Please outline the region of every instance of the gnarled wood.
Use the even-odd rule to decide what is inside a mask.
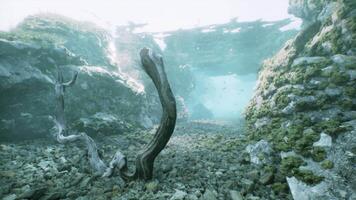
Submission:
[[[103,174],[107,170],[107,166],[105,164],[100,158],[98,152],[97,147],[93,139],[84,133],[68,135],[64,113],[65,104],[64,103],[64,94],[66,88],[74,85],[78,76],[78,72],[75,72],[72,79],[65,83],[62,72],[57,65],[57,79],[55,84],[56,108],[56,117],[54,121],[57,128],[56,138],[59,143],[67,143],[76,141],[81,140],[86,144],[88,151],[88,156],[89,162],[93,169],[98,173]]]
[[[124,179],[128,180],[132,180],[137,178],[147,180],[152,178],[153,172],[153,168],[155,159],[158,155],[164,148],[168,142],[174,130],[175,126],[177,113],[176,112],[176,104],[175,99],[170,87],[164,68],[162,57],[156,54],[151,50],[147,48],[143,48],[140,52],[141,62],[143,67],[145,71],[153,81],[154,84],[158,92],[160,101],[163,109],[163,112],[159,128],[158,128],[154,137],[151,141],[137,157],[136,160],[136,167],[135,172],[131,175],[127,170],[126,161],[125,157],[121,160],[125,161],[125,165],[119,166],[120,174]]]

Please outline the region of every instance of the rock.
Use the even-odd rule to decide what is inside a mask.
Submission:
[[[19,196],[19,199],[38,199],[42,197],[45,193],[47,190],[47,188],[43,187],[41,188],[31,189],[27,190]]]
[[[2,198],[2,200],[15,200],[17,196],[15,195],[17,194],[12,194],[8,195]]]
[[[300,65],[306,65],[322,63],[325,62],[323,63],[327,62],[327,59],[324,57],[300,57],[296,59],[295,59],[292,64],[292,68],[293,67]]]
[[[76,174],[75,175],[75,176],[73,180],[72,180],[70,184],[73,186],[77,185],[81,181],[84,176],[84,174],[78,173]]]
[[[325,77],[327,77],[331,76],[332,72],[335,71],[335,66],[328,66],[324,68],[321,70],[321,75]]]
[[[328,191],[327,185],[323,182],[315,186],[309,186],[293,177],[289,178],[288,176],[287,178],[287,182],[291,192],[294,200],[302,200],[321,199],[332,199]]]
[[[293,113],[295,109],[296,104],[295,101],[293,101],[289,103],[286,107],[281,110],[281,112],[288,115]]]
[[[264,185],[270,184],[273,180],[274,176],[275,175],[271,172],[266,172],[262,174],[259,180],[260,183]]]
[[[257,170],[253,170],[251,171],[246,174],[249,179],[252,180],[257,180],[259,177],[259,171]]]
[[[254,187],[254,182],[248,179],[243,178],[242,180],[241,178],[240,184],[243,188],[243,193],[248,193],[252,191]]]
[[[210,191],[212,190],[207,189],[204,193],[200,199],[203,200],[216,200],[217,198],[216,192]]]
[[[255,164],[266,164],[271,162],[271,155],[272,149],[267,141],[263,140],[260,140],[260,141],[253,145],[251,144],[246,147],[246,151],[249,153],[251,162]]]
[[[198,200],[199,198],[194,194],[190,194],[185,198],[188,200]]]
[[[147,190],[149,192],[156,192],[158,188],[158,181],[151,181],[145,184],[146,191]]]
[[[261,198],[260,197],[251,195],[252,196],[249,196],[245,199],[250,200],[260,200]]]
[[[167,173],[171,171],[172,169],[172,165],[168,164],[163,164],[161,167],[163,173]]]
[[[13,171],[2,171],[1,170],[0,175],[5,178],[10,178],[10,179],[15,177],[16,175],[17,174]]]
[[[347,73],[350,77],[350,79],[351,81],[356,80],[356,70],[348,70]]]
[[[341,95],[342,91],[340,88],[326,88],[325,90],[325,94],[326,94],[331,97],[335,97]]]
[[[238,158],[240,163],[243,164],[249,164],[251,160],[250,157],[249,153],[245,151],[241,154],[240,153],[240,157]]]
[[[81,182],[79,186],[82,188],[87,187],[87,186],[91,180],[91,177],[87,177],[85,178],[81,181]]]
[[[39,167],[45,171],[49,171],[51,168],[55,168],[56,170],[56,163],[52,162],[54,161],[48,160],[42,160],[38,165]]]
[[[243,200],[243,198],[241,194],[237,191],[233,190],[231,190],[229,191],[231,199],[234,200]]]
[[[176,191],[170,199],[171,200],[183,200],[187,195],[187,193],[183,191],[179,190],[176,189]]]
[[[66,196],[64,195],[66,194],[59,192],[52,192],[54,193],[50,193],[43,198],[41,199],[44,200],[55,200],[60,199]]]
[[[332,138],[328,135],[324,133],[321,133],[320,135],[320,139],[316,142],[313,143],[313,146],[326,147],[331,147],[332,145]]]
[[[346,68],[355,69],[356,67],[355,68],[356,61],[356,57],[354,56],[349,56],[338,54],[333,56],[331,57],[333,58],[331,58],[334,63],[338,65]]]
[[[262,117],[264,118],[257,119],[254,125],[257,129],[262,127],[270,123],[271,121],[271,119],[267,117]]]
[[[66,195],[67,198],[74,199],[79,196],[79,195],[77,191],[69,191]]]

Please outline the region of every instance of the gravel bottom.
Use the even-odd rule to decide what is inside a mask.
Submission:
[[[137,199],[148,200],[152,199],[191,200],[201,199],[205,200],[246,199],[293,199],[288,191],[277,195],[272,188],[273,180],[273,174],[266,173],[263,169],[250,163],[248,154],[244,151],[247,141],[241,132],[241,128],[215,123],[195,123],[177,125],[176,131],[167,146],[157,158],[155,164],[154,179],[148,182],[140,181],[129,182],[125,183],[118,175],[108,178],[102,178],[92,172],[87,161],[85,148],[81,143],[59,144],[50,138],[38,140],[26,141],[14,144],[0,144],[0,194],[5,200],[18,199]],[[134,163],[135,155],[150,139],[154,135],[154,130],[148,131],[137,131],[115,136],[94,138],[105,161],[109,161],[118,147],[127,155],[130,167]]]

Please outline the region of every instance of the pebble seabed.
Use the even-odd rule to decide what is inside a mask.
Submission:
[[[282,194],[276,194],[272,188],[273,174],[264,174],[259,167],[249,163],[249,157],[244,151],[247,141],[239,128],[219,124],[203,123],[179,124],[175,132],[167,146],[157,158],[155,164],[154,179],[147,182],[142,181],[124,182],[117,174],[109,178],[102,178],[92,172],[87,161],[85,146],[81,144],[74,144],[64,145],[56,143],[52,138],[29,140],[13,144],[1,144],[0,149],[0,173],[1,194],[3,199],[137,199],[191,199],[205,199],[209,200],[220,199],[291,199],[289,192]],[[154,135],[154,130],[148,131],[138,130],[130,133],[115,136],[95,138],[104,160],[108,161],[118,147],[122,149],[129,159],[129,166],[134,163],[135,155],[150,139]]]

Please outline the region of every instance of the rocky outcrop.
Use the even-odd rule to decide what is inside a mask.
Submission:
[[[294,39],[287,42],[285,46],[273,57],[265,61],[259,75],[258,86],[246,112],[248,131],[252,140],[267,139],[272,145],[274,150],[281,153],[280,161],[276,163],[277,174],[274,184],[286,184],[286,179],[294,199],[356,199],[356,177],[351,173],[355,171],[356,145],[355,123],[356,115],[355,77],[356,69],[356,23],[356,5],[354,1],[344,0],[337,1],[291,0],[289,12],[304,20],[304,27]]]
[[[63,71],[65,79],[70,79],[75,70],[79,72],[77,84],[66,93],[66,114],[69,124],[78,131],[84,131],[94,134],[108,134],[119,133],[135,126],[149,125],[159,117],[152,115],[154,107],[150,106],[150,102],[154,102],[154,99],[149,99],[144,92],[138,92],[119,71],[117,66],[113,64],[109,57],[110,53],[108,49],[110,38],[106,32],[92,25],[78,22],[54,15],[39,15],[28,18],[11,32],[0,32],[0,94],[0,111],[0,140],[7,140],[22,139],[48,136],[53,125],[52,117],[55,111],[54,90],[55,77],[57,72],[54,63]]]

